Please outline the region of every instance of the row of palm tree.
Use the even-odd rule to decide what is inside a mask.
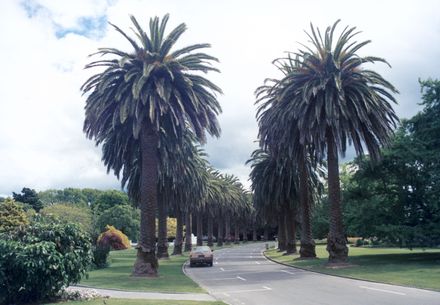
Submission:
[[[360,57],[357,52],[371,41],[358,42],[354,40],[359,33],[355,28],[346,27],[335,40],[334,34],[339,22],[338,20],[321,35],[320,30],[311,25],[308,35],[310,44],[295,52],[288,52],[286,56],[275,60],[274,64],[283,76],[278,79],[268,79],[256,92],[258,109],[257,114],[261,150],[254,153],[251,160],[253,168],[251,175],[255,197],[256,206],[265,213],[285,213],[285,209],[293,206],[300,210],[301,234],[301,257],[315,257],[315,249],[311,233],[310,217],[313,202],[318,196],[322,178],[320,168],[326,169],[328,194],[330,206],[330,223],[327,245],[330,263],[343,263],[347,261],[348,253],[342,220],[339,172],[339,155],[344,156],[348,145],[352,145],[358,155],[363,155],[366,149],[374,161],[379,158],[380,147],[387,145],[398,120],[390,103],[396,102],[393,93],[397,93],[396,89],[378,73],[365,68],[365,64],[380,62],[388,64],[384,59],[371,56]]]

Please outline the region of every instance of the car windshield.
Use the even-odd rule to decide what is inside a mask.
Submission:
[[[200,246],[202,247],[197,247],[193,250],[196,252],[209,252],[210,250],[210,248],[206,246]]]

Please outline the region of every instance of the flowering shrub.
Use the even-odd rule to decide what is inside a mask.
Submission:
[[[95,290],[93,289],[83,288],[77,289],[79,288],[66,288],[61,291],[58,295],[59,300],[62,301],[86,301],[101,297],[104,297]],[[103,296],[106,297],[108,296]]]
[[[130,248],[130,242],[127,236],[119,230],[118,231],[115,227],[108,225],[106,227],[107,230],[99,235],[97,243],[98,248],[99,247],[110,247],[115,250],[122,250]]]

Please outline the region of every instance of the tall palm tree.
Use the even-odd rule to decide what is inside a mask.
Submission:
[[[379,62],[388,64],[384,59],[371,56],[361,57],[356,53],[371,41],[358,42],[353,39],[359,34],[354,27],[346,27],[334,41],[334,35],[339,19],[321,35],[319,29],[311,25],[311,32],[307,34],[311,42],[311,47],[307,46],[279,61],[282,65],[291,67],[289,72],[279,81],[276,90],[278,107],[282,113],[278,119],[279,125],[266,137],[273,142],[275,134],[284,145],[290,146],[289,151],[299,156],[299,145],[308,149],[310,158],[320,161],[327,157],[329,199],[330,203],[330,224],[327,247],[330,263],[347,262],[348,253],[342,220],[339,172],[338,162],[339,154],[344,155],[348,144],[353,145],[357,154],[361,156],[366,148],[374,161],[380,157],[380,147],[387,145],[398,120],[390,103],[397,103],[392,94],[398,91],[378,73],[365,68],[363,64]],[[293,129],[298,133],[294,141],[290,141],[292,133],[287,132]]]
[[[88,94],[85,109],[84,131],[87,137],[95,140],[96,144],[119,143],[120,146],[112,150],[114,155],[104,154],[103,159],[109,169],[113,170],[118,177],[122,169],[122,184],[128,183],[129,194],[139,194],[134,199],[138,200],[141,212],[141,223],[137,257],[134,267],[133,275],[142,276],[156,276],[158,269],[155,247],[155,219],[158,197],[158,178],[160,172],[158,150],[160,143],[160,133],[164,132],[177,142],[181,141],[183,133],[188,125],[200,142],[206,141],[205,131],[214,136],[219,136],[220,130],[216,116],[222,110],[216,98],[216,93],[221,93],[221,89],[204,77],[199,72],[219,71],[210,64],[218,59],[206,54],[192,51],[209,47],[209,44],[198,44],[171,51],[174,45],[186,29],[186,24],[180,24],[165,37],[165,31],[169,16],[165,15],[160,21],[158,17],[149,19],[149,33],[145,32],[133,16],[131,18],[137,40],[132,38],[115,25],[111,24],[130,44],[133,49],[130,53],[113,48],[100,48],[96,54],[101,56],[110,55],[112,59],[102,59],[89,63],[86,68],[104,67],[104,70],[88,79],[81,88],[84,94]],[[139,177],[133,176],[131,172],[137,163],[139,168]]]

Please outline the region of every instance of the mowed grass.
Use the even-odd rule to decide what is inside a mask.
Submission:
[[[325,245],[320,245],[316,247],[318,259],[312,260],[294,260],[300,255],[290,255],[286,256],[274,249],[266,251],[266,255],[274,260],[294,266],[328,274],[343,276],[380,282],[422,288],[431,289],[440,291],[440,249],[414,249],[414,250],[395,248],[364,248],[350,247],[349,252],[349,263],[353,265],[352,267],[333,269],[326,266],[328,259],[328,253],[325,248]]]
[[[182,272],[182,266],[188,258],[188,255],[178,256],[170,256],[170,260],[159,260],[159,276],[156,278],[132,277],[131,275],[136,255],[136,249],[127,249],[129,250],[113,251],[110,254],[110,267],[89,272],[89,279],[83,279],[80,284],[98,288],[110,288],[131,291],[164,292],[175,292],[202,293],[205,291]]]
[[[211,302],[207,301],[188,301],[166,300],[156,300],[122,299],[117,299],[112,298],[110,299],[97,299],[86,301],[72,301],[60,303],[49,303],[52,304],[58,304],[81,305],[226,305],[225,303],[218,301]]]

